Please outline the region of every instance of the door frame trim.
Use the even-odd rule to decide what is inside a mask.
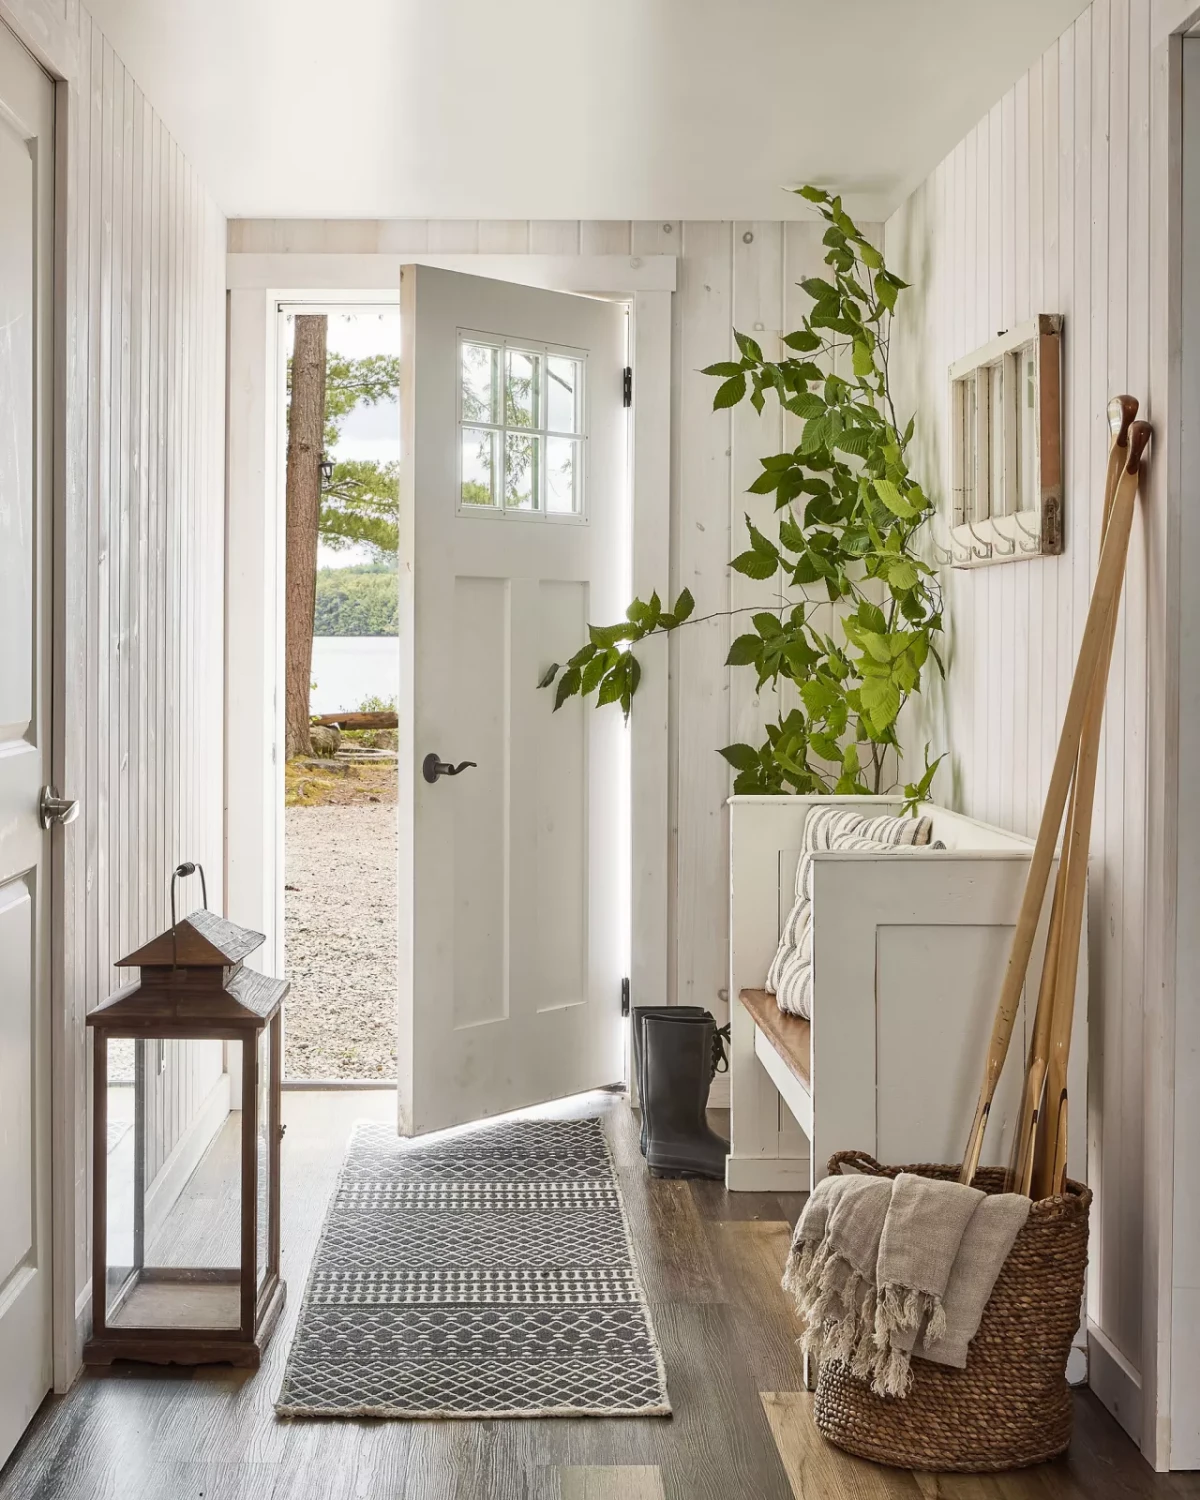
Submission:
[[[226,548],[225,777],[225,885],[227,910],[268,935],[258,957],[277,973],[282,959],[281,871],[283,842],[282,701],[275,701],[282,665],[283,563],[280,506],[283,449],[277,408],[276,319],[280,302],[398,302],[400,265],[417,263],[564,291],[589,292],[630,305],[633,385],[630,475],[632,590],[641,596],[670,585],[670,521],[672,304],[677,262],[674,256],[429,254],[232,254],[227,255],[228,324]],[[669,855],[668,642],[659,637],[642,648],[643,676],[631,717],[630,769],[631,907],[631,981],[638,1004],[668,1004]],[[246,651],[240,643],[262,640],[263,651]]]

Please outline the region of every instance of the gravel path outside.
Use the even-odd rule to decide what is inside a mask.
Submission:
[[[288,806],[285,815],[285,973],[293,984],[284,1011],[285,1078],[395,1079],[397,939],[397,839],[395,802],[390,801],[341,806]]]

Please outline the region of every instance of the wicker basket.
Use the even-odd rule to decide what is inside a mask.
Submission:
[[[963,1371],[914,1358],[912,1387],[904,1399],[880,1398],[840,1366],[821,1364],[814,1403],[815,1425],[830,1442],[855,1455],[908,1469],[977,1472],[1028,1466],[1059,1456],[1069,1445],[1072,1429],[1072,1401],[1064,1370],[1079,1320],[1086,1265],[1090,1189],[1068,1180],[1066,1194],[1034,1203],[996,1282]],[[894,1177],[902,1171],[945,1180],[956,1180],[959,1168],[945,1165],[882,1166],[864,1153],[840,1152],[830,1158],[829,1173],[840,1173],[844,1165],[862,1173]],[[974,1184],[989,1194],[1003,1191],[1003,1170],[984,1167]]]

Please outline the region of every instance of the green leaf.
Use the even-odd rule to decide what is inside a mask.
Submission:
[[[752,621],[758,633],[764,640],[782,636],[785,632],[784,627],[776,615],[766,612],[753,614]]]
[[[706,376],[719,377],[732,377],[743,373],[743,367],[740,362],[728,361],[720,361],[703,368],[700,372]]]
[[[859,249],[859,256],[870,269],[877,270],[883,267],[883,257],[874,246],[864,239],[860,239],[858,243]]]
[[[554,704],[554,710],[556,713],[565,701],[579,691],[581,684],[581,674],[578,668],[569,667],[563,674],[559,681]]]
[[[841,757],[841,751],[835,738],[827,734],[816,732],[810,735],[809,743],[813,751],[824,760],[837,763]]]
[[[589,640],[593,646],[605,649],[620,641],[630,639],[637,635],[638,627],[632,622],[625,622],[612,626],[589,626]]]
[[[852,364],[855,375],[859,377],[864,377],[872,373],[875,367],[872,351],[864,340],[856,340],[853,347]]]
[[[734,330],[734,338],[739,348],[744,357],[760,364],[764,361],[761,349],[757,342],[751,338]]]
[[[808,392],[802,392],[787,401],[787,408],[798,416],[806,419],[823,417],[827,409],[825,401],[815,394]]]
[[[739,371],[737,375],[730,377],[719,387],[714,397],[713,409],[718,410],[734,406],[744,398],[746,391],[746,382],[745,375]]]
[[[836,307],[840,302],[838,289],[830,283],[820,278],[813,277],[804,279],[798,284],[819,304],[824,303],[831,303]]]
[[[890,566],[888,570],[888,582],[893,589],[904,592],[913,589],[918,581],[918,574],[912,563],[906,559],[901,559]]]
[[[847,452],[858,457],[866,457],[873,446],[873,435],[867,430],[856,427],[850,427],[838,434],[833,445],[836,450]]]
[[[726,665],[734,666],[751,664],[757,662],[762,646],[762,639],[756,634],[743,634],[733,641],[726,659]]]
[[[890,678],[871,677],[864,680],[861,691],[862,704],[869,716],[875,732],[880,733],[894,722],[900,706],[900,689]]]
[[[749,515],[745,515],[745,519],[747,527],[754,550],[777,561],[778,557],[778,549],[751,521]]]
[[[885,633],[887,628],[886,618],[882,609],[870,601],[863,600],[859,604],[857,610],[857,620],[864,629],[881,634]]]
[[[676,600],[671,612],[677,624],[682,623],[692,614],[694,607],[694,600],[690,591],[685,587]]]
[[[623,665],[624,657],[623,652],[622,661],[612,668],[603,679],[600,685],[597,697],[598,706],[618,701],[621,696],[625,683],[625,674]]]
[[[552,684],[560,668],[560,664],[556,663],[552,663],[538,682],[538,688],[542,689],[546,688]]]
[[[829,201],[829,194],[824,190],[811,185],[806,185],[792,190],[797,194],[814,203],[823,203]]]
[[[719,749],[719,754],[725,758],[729,764],[739,771],[750,771],[757,770],[760,765],[760,756],[758,751],[752,746],[742,743],[737,743]]]
[[[801,443],[801,454],[806,455],[814,453],[825,447],[828,431],[825,417],[813,417],[806,422]]]
[[[915,813],[917,804],[928,799],[934,777],[938,768],[945,757],[944,753],[931,762],[929,760],[929,747],[928,742],[925,747],[925,770],[918,782],[906,784],[904,812]]]
[[[876,479],[872,484],[877,496],[887,509],[901,519],[913,519],[919,514],[918,510],[908,503],[895,484],[889,479]]]
[[[894,311],[897,290],[885,271],[880,271],[876,276],[874,282],[874,288],[876,296],[881,305],[889,311]]]
[[[596,689],[607,669],[607,656],[603,654],[596,654],[587,664],[582,673],[581,686],[581,694],[585,697],[591,694]]]
[[[805,353],[816,352],[821,346],[821,340],[819,336],[806,329],[801,329],[788,334],[783,337],[782,341],[786,347]]]
[[[626,688],[622,700],[626,719],[628,719],[632,697],[636,693],[641,677],[641,668],[639,660],[631,652],[626,655]]]
[[[790,515],[786,515],[781,518],[780,525],[780,546],[792,552],[797,552],[803,549],[805,545],[804,534]]]
[[[770,556],[755,550],[750,550],[740,554],[732,560],[730,566],[736,571],[748,577],[763,581],[772,577],[776,574],[779,564],[777,556]]]
[[[817,719],[824,718],[828,710],[839,698],[838,690],[831,684],[817,679],[812,679],[802,684],[800,691],[802,699],[812,718]]]

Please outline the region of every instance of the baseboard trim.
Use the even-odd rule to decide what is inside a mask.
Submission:
[[[1089,1320],[1087,1327],[1088,1355],[1088,1379],[1090,1387],[1104,1406],[1140,1448],[1142,1439],[1143,1409],[1141,1379],[1139,1374],[1103,1333]]]
[[[781,1158],[737,1157],[732,1155],[726,1159],[726,1186],[729,1191],[768,1192],[808,1192],[810,1188],[810,1162],[807,1157]]]

